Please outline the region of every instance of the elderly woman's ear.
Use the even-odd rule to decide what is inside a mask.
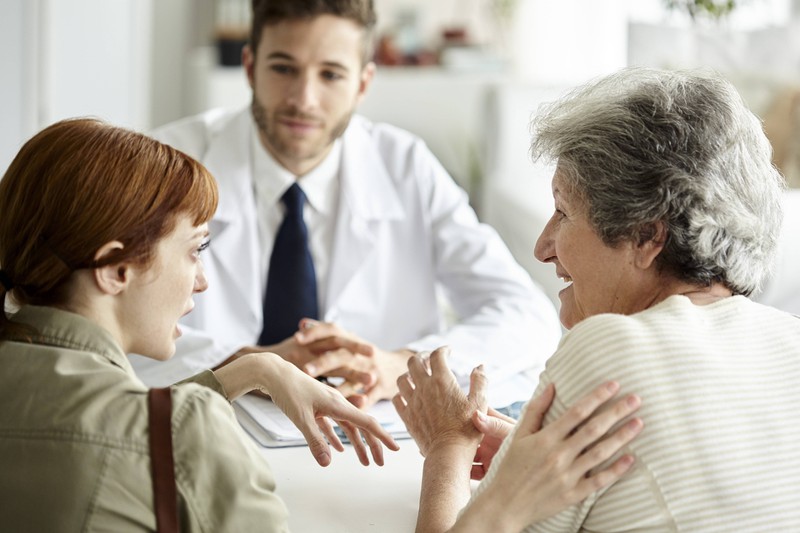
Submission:
[[[657,256],[661,253],[666,243],[668,233],[666,225],[663,220],[643,225],[638,232],[638,236],[633,243],[635,248],[635,258],[636,266],[642,269],[646,269],[653,265]]]

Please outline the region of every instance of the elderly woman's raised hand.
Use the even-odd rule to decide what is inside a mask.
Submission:
[[[316,380],[276,354],[262,353],[245,355],[218,369],[215,373],[231,399],[251,390],[258,390],[270,396],[273,401],[303,434],[316,461],[324,467],[331,463],[330,445],[340,452],[345,449],[333,428],[332,420],[338,424],[350,441],[361,463],[366,466],[370,463],[366,445],[376,464],[383,466],[383,445],[392,450],[400,449],[398,445],[376,420],[348,402],[339,391]]]
[[[490,484],[475,499],[462,518],[467,521],[485,519],[486,509],[501,509],[505,519],[515,519],[512,529],[516,530],[549,517],[619,479],[635,462],[631,455],[624,455],[605,468],[593,470],[612,457],[633,439],[644,427],[640,418],[633,418],[608,435],[609,430],[637,410],[641,402],[637,396],[629,395],[617,401],[607,409],[599,409],[620,390],[617,382],[607,382],[583,397],[560,417],[542,429],[542,422],[555,396],[555,387],[551,384],[546,387],[542,394],[529,403],[507,448],[504,458]]]
[[[424,354],[413,355],[408,362],[408,373],[399,377],[397,383],[399,391],[393,398],[393,403],[409,432],[415,440],[422,454],[427,457],[431,450],[439,446],[460,445],[477,448],[482,436],[471,421],[472,414],[477,410],[485,412],[487,408],[486,389],[488,381],[480,366],[472,372],[469,394],[464,395],[446,362],[446,357],[449,353],[449,348],[443,347],[434,351],[428,359]]]

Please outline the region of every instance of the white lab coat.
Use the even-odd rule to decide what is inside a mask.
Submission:
[[[343,137],[339,205],[324,309],[319,310],[321,318],[337,324],[384,349],[430,350],[445,343],[452,348],[451,365],[461,379],[482,362],[491,376],[509,375],[527,368],[540,368],[556,347],[562,331],[553,305],[513,258],[494,230],[478,221],[464,191],[458,187],[420,139],[403,130],[354,116]],[[170,362],[153,364],[136,356],[131,359],[141,378],[151,385],[165,384],[221,362],[242,346],[255,344],[262,327],[262,300],[264,285],[252,173],[252,125],[249,108],[236,112],[216,110],[163,127],[155,136],[200,160],[218,180],[220,204],[210,224],[211,245],[203,257],[209,289],[195,296],[195,309],[183,319],[184,333],[177,343],[177,353]],[[446,325],[439,296],[443,295],[456,315],[456,324]]]

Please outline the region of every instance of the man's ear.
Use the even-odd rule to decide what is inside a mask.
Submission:
[[[665,246],[668,234],[666,225],[662,220],[648,224],[641,228],[636,246],[636,256],[635,263],[639,268],[646,269],[653,265],[657,257],[661,252]]]
[[[120,293],[127,287],[130,277],[130,265],[127,263],[115,263],[99,267],[93,269],[94,280],[101,292],[111,295],[115,295]],[[103,260],[116,251],[124,248],[124,245],[118,241],[111,241],[100,247],[93,258],[97,262]]]
[[[362,69],[360,73],[359,88],[356,102],[357,106],[363,100],[374,77],[376,66],[374,62],[370,61]]]
[[[254,87],[254,78],[255,58],[255,54],[250,44],[246,44],[242,50],[242,64],[245,70],[248,81],[252,90]]]

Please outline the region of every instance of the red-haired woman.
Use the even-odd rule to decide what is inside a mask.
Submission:
[[[0,314],[0,521],[3,529],[18,531],[153,530],[155,526],[148,443],[147,389],[136,377],[125,354],[133,352],[164,361],[174,353],[179,318],[193,309],[192,295],[207,288],[199,253],[208,243],[207,223],[217,207],[216,182],[203,166],[182,153],[145,136],[89,119],[74,119],[51,125],[25,144],[0,183],[0,299],[18,309],[13,315]],[[383,464],[381,441],[392,450],[397,445],[374,420],[348,403],[337,391],[316,381],[274,354],[251,354],[215,372],[207,371],[173,388],[172,429],[179,512],[184,529],[208,531],[285,530],[287,510],[275,494],[273,477],[260,452],[239,427],[228,401],[257,388],[269,394],[303,432],[318,463],[330,463],[329,443],[342,450],[329,418],[335,419],[350,437],[363,464],[369,461],[362,434],[376,463]]]

